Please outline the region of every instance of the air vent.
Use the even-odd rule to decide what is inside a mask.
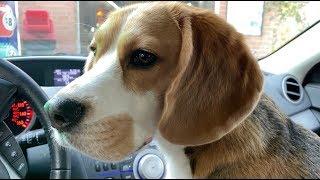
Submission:
[[[301,85],[295,77],[291,76],[287,76],[283,79],[282,88],[283,86],[283,91],[285,98],[289,101],[293,103],[299,103],[302,99],[303,94],[303,90]]]

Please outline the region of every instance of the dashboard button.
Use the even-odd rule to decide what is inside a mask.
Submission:
[[[26,161],[24,157],[19,158],[16,162],[15,162],[12,164],[15,169],[22,177],[23,178],[25,177],[28,169]]]
[[[103,169],[104,171],[108,171],[109,169],[109,167],[107,163],[103,163]]]
[[[10,138],[2,142],[0,146],[0,152],[5,156],[7,160],[11,163],[17,160],[19,157],[23,155],[22,151],[15,139],[14,137],[10,137]]]
[[[1,122],[0,125],[0,142],[4,141],[8,136],[12,135],[11,131],[9,129],[5,123],[3,122]]]
[[[4,145],[6,146],[4,147],[11,147],[13,145],[8,141],[6,141]]]
[[[10,155],[11,157],[12,158],[18,157],[17,156],[17,152],[14,150],[13,150]]]
[[[101,167],[99,162],[96,162],[95,164],[95,168],[96,172],[100,172],[101,171]]]
[[[115,163],[111,163],[111,169],[113,170],[117,169],[117,164]]]
[[[123,171],[127,171],[132,170],[132,165],[130,164],[126,164],[122,165],[121,171],[122,170]]]

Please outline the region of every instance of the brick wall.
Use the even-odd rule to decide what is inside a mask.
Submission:
[[[77,6],[75,1],[35,1],[18,1],[19,14],[19,18],[20,32],[22,31],[22,23],[24,12],[29,9],[37,9],[48,10],[50,17],[53,22],[54,29],[56,33],[56,48],[55,53],[66,53],[75,54],[77,51]],[[23,41],[21,44],[23,49]]]
[[[220,1],[220,5],[219,14],[218,15],[224,19],[226,20],[227,18],[227,1]]]

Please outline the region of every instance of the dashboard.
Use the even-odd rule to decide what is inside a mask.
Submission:
[[[57,58],[49,57],[45,58],[41,57],[22,57],[20,58],[15,58],[8,61],[12,62],[12,63],[17,66],[25,72],[32,78],[41,86],[49,87],[56,86],[64,86],[66,85],[76,78],[82,75],[85,58],[76,59],[71,57],[67,58],[65,57],[61,59]]]
[[[264,77],[265,81],[264,86],[264,91],[279,107],[286,114],[295,122],[313,131],[318,132],[320,128],[320,97],[320,83],[320,63],[311,68],[304,79],[304,80],[301,84],[293,75],[287,74],[281,74],[277,75],[269,73],[264,73]],[[49,56],[39,56],[33,57],[22,57],[7,59],[24,71],[39,84],[49,97],[51,97],[64,86],[83,74],[83,69],[86,58],[82,57],[65,56],[61,57],[57,56],[53,57]],[[36,120],[36,116],[28,102],[23,99],[23,97],[18,97],[12,106],[9,115],[5,120],[8,126],[16,136],[28,130],[38,128],[40,127]]]
[[[277,75],[268,73],[264,73],[264,91],[279,107],[286,114],[295,122],[319,134],[320,126],[320,62],[310,70],[301,84],[292,74],[281,74]],[[4,121],[7,125],[16,136],[21,146],[25,148],[29,167],[29,177],[39,177],[48,178],[50,162],[48,147],[45,143],[45,139],[42,135],[41,126],[37,117],[29,103],[22,97],[17,97],[11,107],[11,111]],[[76,78],[82,75],[82,71],[85,63],[85,57],[59,56],[52,57],[48,56],[40,57],[28,57],[8,58],[9,61],[24,71],[39,84],[48,96],[50,98],[64,86],[71,82]],[[72,152],[72,178],[104,178],[108,177],[119,178],[120,174],[114,175],[118,171],[129,164],[115,164],[99,161],[86,156],[77,152]],[[37,143],[42,146],[35,146],[31,147],[30,143]],[[27,140],[34,137],[38,140]],[[127,175],[128,179],[133,176]],[[46,154],[40,157],[39,154]],[[42,138],[42,143],[38,142]]]
[[[17,98],[13,104],[12,104],[8,115],[4,120],[4,121],[15,136],[16,136],[28,130],[32,126],[35,121],[36,116],[32,108],[29,103],[21,98]]]
[[[60,59],[55,58],[31,57],[19,57],[17,58],[8,59],[9,61],[21,69],[25,72],[43,88],[48,95],[49,91],[49,97],[58,91],[61,87],[65,86],[71,82],[78,77],[82,75],[83,71],[82,72],[85,61],[85,58],[64,58]],[[24,99],[24,97],[18,95],[15,100],[10,109],[8,116],[3,120],[10,129],[15,136],[18,136],[30,130],[41,128],[40,124],[35,113],[29,103],[29,102]]]
[[[265,79],[264,87],[264,91],[278,106],[282,112],[289,116],[291,120],[300,125],[319,134],[320,126],[320,101],[320,84],[314,83],[307,75],[303,83],[300,83],[298,79],[294,76],[290,74],[281,74],[277,75],[271,74],[265,74],[264,81]],[[310,76],[314,77],[314,71],[310,71]],[[320,80],[320,75],[316,79]],[[320,65],[319,70],[320,72]]]

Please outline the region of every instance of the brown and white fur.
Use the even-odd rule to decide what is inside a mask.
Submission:
[[[65,87],[48,102],[53,107],[65,98],[77,100],[86,106],[86,114],[73,127],[57,129],[62,138],[60,144],[74,148],[93,157],[103,160],[119,161],[140,148],[149,137],[154,137],[169,161],[175,164],[168,168],[172,173],[167,177],[178,178],[205,177],[218,178],[320,178],[320,141],[317,135],[288,120],[287,116],[281,113],[273,102],[263,94],[263,75],[255,59],[250,52],[241,35],[231,26],[210,11],[173,2],[155,2],[132,5],[111,13],[103,25],[97,30],[91,44],[94,50],[88,57],[83,75]],[[129,64],[131,53],[138,49],[143,49],[158,56],[156,64],[144,69],[133,67]]]

